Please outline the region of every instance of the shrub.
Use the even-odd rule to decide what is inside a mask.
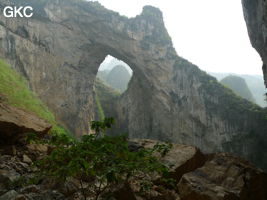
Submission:
[[[70,178],[75,178],[79,180],[84,199],[86,199],[89,193],[93,195],[96,200],[101,196],[105,194],[108,194],[119,185],[129,184],[129,181],[133,179],[140,182],[142,191],[149,190],[149,189],[153,182],[150,175],[155,174],[163,175],[168,171],[166,167],[158,161],[158,160],[154,155],[155,152],[159,152],[164,156],[170,147],[171,146],[157,145],[151,149],[146,149],[142,148],[135,151],[129,151],[127,139],[125,136],[110,137],[105,135],[98,137],[98,134],[110,127],[113,122],[112,117],[101,122],[94,121],[92,124],[92,128],[94,128],[97,134],[83,136],[80,141],[69,140],[55,139],[54,147],[55,147],[51,154],[37,163],[43,175],[54,178],[63,182]]]

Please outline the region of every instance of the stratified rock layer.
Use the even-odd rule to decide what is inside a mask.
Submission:
[[[260,166],[264,166],[264,155],[255,159],[255,155],[260,155],[267,143],[265,135],[267,128],[264,110],[235,95],[193,64],[177,56],[163,22],[162,13],[156,8],[149,6],[144,7],[143,12],[134,18],[129,19],[106,9],[96,2],[90,2],[71,0],[2,0],[0,4],[0,9],[12,2],[16,5],[32,5],[35,11],[33,17],[28,19],[22,18],[9,19],[0,14],[0,56],[6,60],[29,81],[31,87],[55,114],[58,121],[72,132],[79,136],[89,131],[88,122],[94,119],[94,84],[98,68],[106,56],[110,55],[126,62],[133,69],[133,76],[128,89],[118,101],[116,108],[117,127],[116,131],[122,133],[128,133],[131,138],[150,138],[194,145],[206,152],[217,151],[226,151],[241,155],[255,162]]]

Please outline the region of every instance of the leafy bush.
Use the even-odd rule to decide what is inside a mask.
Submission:
[[[94,121],[91,126],[97,134],[91,135],[84,135],[80,141],[68,139],[65,137],[62,141],[62,136],[54,136],[56,137],[51,144],[54,145],[54,149],[50,155],[37,163],[43,175],[54,178],[63,182],[70,178],[74,178],[79,179],[81,191],[83,194],[85,200],[88,193],[92,194],[96,200],[105,194],[111,194],[114,189],[119,185],[129,184],[130,180],[140,181],[141,191],[149,190],[150,186],[153,185],[152,174],[162,175],[167,173],[167,168],[162,164],[158,160],[154,155],[155,152],[158,152],[164,156],[171,146],[157,145],[151,149],[146,149],[142,148],[135,151],[129,151],[127,138],[123,136],[111,137],[103,135],[99,138],[99,134],[111,126],[114,121],[111,117],[101,122]]]
[[[91,129],[94,130],[96,135],[99,136],[102,132],[104,135],[107,128],[111,128],[111,127],[114,123],[114,121],[115,123],[114,118],[104,118],[103,121],[92,121],[91,124]]]

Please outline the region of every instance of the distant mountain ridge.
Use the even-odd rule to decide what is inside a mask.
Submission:
[[[98,72],[97,77],[114,89],[118,90],[121,94],[122,93],[127,89],[129,81],[130,81],[131,77],[131,75],[127,69],[124,65],[117,65],[110,69],[111,68],[101,71]]]
[[[256,102],[253,96],[246,83],[245,79],[242,78],[242,77],[231,75],[229,75],[221,80],[220,82],[224,85],[228,87],[234,91],[235,93],[244,98],[250,101],[255,103]]]
[[[265,93],[267,93],[267,89],[265,88],[264,83],[263,76],[261,75],[255,75],[239,74],[227,73],[223,73],[207,72],[211,75],[215,77],[216,77],[217,80],[220,81],[227,76],[232,75],[241,77],[244,79],[245,79],[247,85],[252,94],[255,99],[256,103],[262,107],[267,107],[267,102],[265,99]]]

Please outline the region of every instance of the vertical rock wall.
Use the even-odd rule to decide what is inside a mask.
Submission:
[[[267,88],[267,2],[264,0],[242,0],[243,9],[244,13],[244,17],[247,24],[248,32],[252,46],[257,50],[261,57],[263,62],[263,67],[262,67],[265,80],[265,84]]]

